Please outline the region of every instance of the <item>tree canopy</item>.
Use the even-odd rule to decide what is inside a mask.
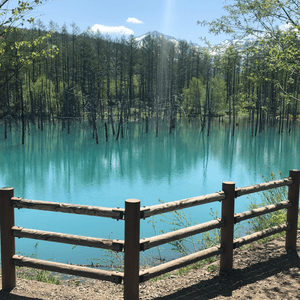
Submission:
[[[42,56],[53,55],[57,53],[57,47],[53,45],[50,49],[44,42],[45,39],[51,36],[52,32],[51,31],[30,39],[25,39],[23,33],[18,28],[26,24],[31,24],[34,22],[33,11],[36,7],[43,4],[46,0],[18,1],[16,6],[11,7],[13,1],[9,0],[1,0],[0,7],[0,72],[2,72],[5,67],[5,78],[2,76],[0,83],[0,88],[8,81],[25,65],[30,64],[36,58]],[[6,70],[11,70],[9,75]]]
[[[255,42],[248,50],[252,53],[264,52],[265,58],[268,64],[269,69],[273,71],[279,71],[283,69],[289,72],[289,80],[292,80],[295,73],[299,75],[300,69],[300,53],[299,44],[300,14],[299,16],[300,1],[296,0],[229,0],[224,7],[226,13],[221,17],[211,21],[197,21],[203,26],[208,26],[210,33],[218,34],[223,33],[229,34],[236,38],[252,37]]]
[[[300,22],[299,9],[300,1],[296,0],[226,0],[227,5],[223,7],[226,12],[223,16],[212,21],[198,21],[198,24],[209,27],[209,32],[214,34],[225,33],[233,35],[236,38],[242,38],[249,35],[253,35],[257,37],[270,37],[276,40],[278,38],[277,33],[280,26],[291,28],[295,30],[299,30]]]

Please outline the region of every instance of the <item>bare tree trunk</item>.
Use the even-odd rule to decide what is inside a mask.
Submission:
[[[116,140],[118,140],[120,132],[121,126],[123,127],[123,116],[122,118],[123,112],[123,104],[122,102],[121,107],[120,118],[118,128]]]
[[[26,127],[25,123],[24,108],[24,106],[23,92],[22,87],[22,80],[20,81],[21,97],[21,111],[22,127],[22,146],[25,142],[25,125]]]
[[[156,137],[158,137],[158,99],[157,97],[156,106]]]
[[[107,124],[105,121],[105,129],[106,141],[108,141],[108,135],[107,128]]]

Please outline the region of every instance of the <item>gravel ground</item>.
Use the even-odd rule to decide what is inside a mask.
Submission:
[[[220,275],[217,269],[211,272],[207,271],[208,265],[200,269],[194,269],[179,277],[174,275],[169,278],[156,281],[150,281],[140,284],[140,299],[172,300],[219,299],[300,299],[300,261],[299,257],[300,249],[298,246],[297,253],[286,253],[284,246],[285,242],[285,236],[267,243],[253,243],[251,247],[245,250],[234,250],[234,270],[230,273]],[[123,299],[123,286],[108,282],[93,280],[85,280],[81,278],[73,278],[63,281],[63,285],[56,285],[21,279],[17,279],[17,287],[9,291],[3,291],[0,282],[0,299],[6,300],[35,299],[63,299],[89,300],[93,299],[110,300],[116,300]],[[300,231],[298,231],[298,245],[300,245]],[[218,261],[212,264],[218,265]]]

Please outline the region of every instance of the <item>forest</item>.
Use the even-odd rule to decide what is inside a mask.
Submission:
[[[76,121],[88,121],[93,131],[93,136],[98,144],[97,126],[105,126],[106,140],[108,128],[118,137],[126,122],[135,121],[162,120],[168,123],[170,134],[175,127],[177,118],[198,119],[202,130],[209,135],[210,125],[213,118],[227,118],[232,126],[232,136],[240,118],[248,119],[252,127],[252,136],[257,135],[267,125],[275,126],[280,134],[284,128],[290,131],[299,114],[299,96],[298,71],[293,67],[299,63],[298,52],[293,52],[290,57],[281,53],[290,53],[294,46],[298,44],[298,37],[291,28],[284,31],[276,30],[277,40],[260,38],[249,41],[241,48],[237,42],[225,47],[199,47],[182,40],[175,44],[164,38],[149,34],[140,43],[132,36],[112,40],[109,35],[104,35],[87,30],[82,33],[74,22],[70,26],[64,25],[61,29],[52,21],[47,27],[39,20],[31,23],[30,29],[1,25],[0,44],[0,118],[4,120],[5,125],[4,134],[6,138],[13,122],[22,126],[24,144],[25,132],[31,124],[37,124],[42,131],[45,122],[55,123],[58,119],[62,124],[62,129],[70,130],[70,123]],[[280,44],[281,38],[285,38],[285,43]]]

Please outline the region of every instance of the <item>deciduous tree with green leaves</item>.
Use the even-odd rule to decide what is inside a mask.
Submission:
[[[265,57],[268,67],[272,71],[286,70],[289,81],[293,82],[295,74],[300,74],[300,50],[299,45],[300,13],[299,15],[300,4],[300,0],[227,0],[224,9],[226,13],[221,17],[211,21],[198,21],[198,24],[209,27],[209,32],[215,34],[225,33],[230,35],[235,38],[253,37],[256,42],[256,46],[251,48],[251,51],[261,51],[262,47],[269,53]],[[288,90],[284,90],[283,81],[277,80],[276,84],[284,93],[288,94]],[[290,94],[289,96],[293,98],[294,96]]]
[[[10,0],[1,0],[0,7],[0,72],[1,74],[0,87],[3,86],[16,75],[22,67],[29,64],[38,57],[51,55],[52,56],[56,54],[58,49],[54,45],[50,48],[43,44],[46,38],[51,36],[51,32],[44,35],[40,35],[32,40],[19,31],[18,27],[35,22],[32,11],[38,6],[47,1],[42,0],[24,1],[18,1],[17,6],[11,7],[14,3]]]

